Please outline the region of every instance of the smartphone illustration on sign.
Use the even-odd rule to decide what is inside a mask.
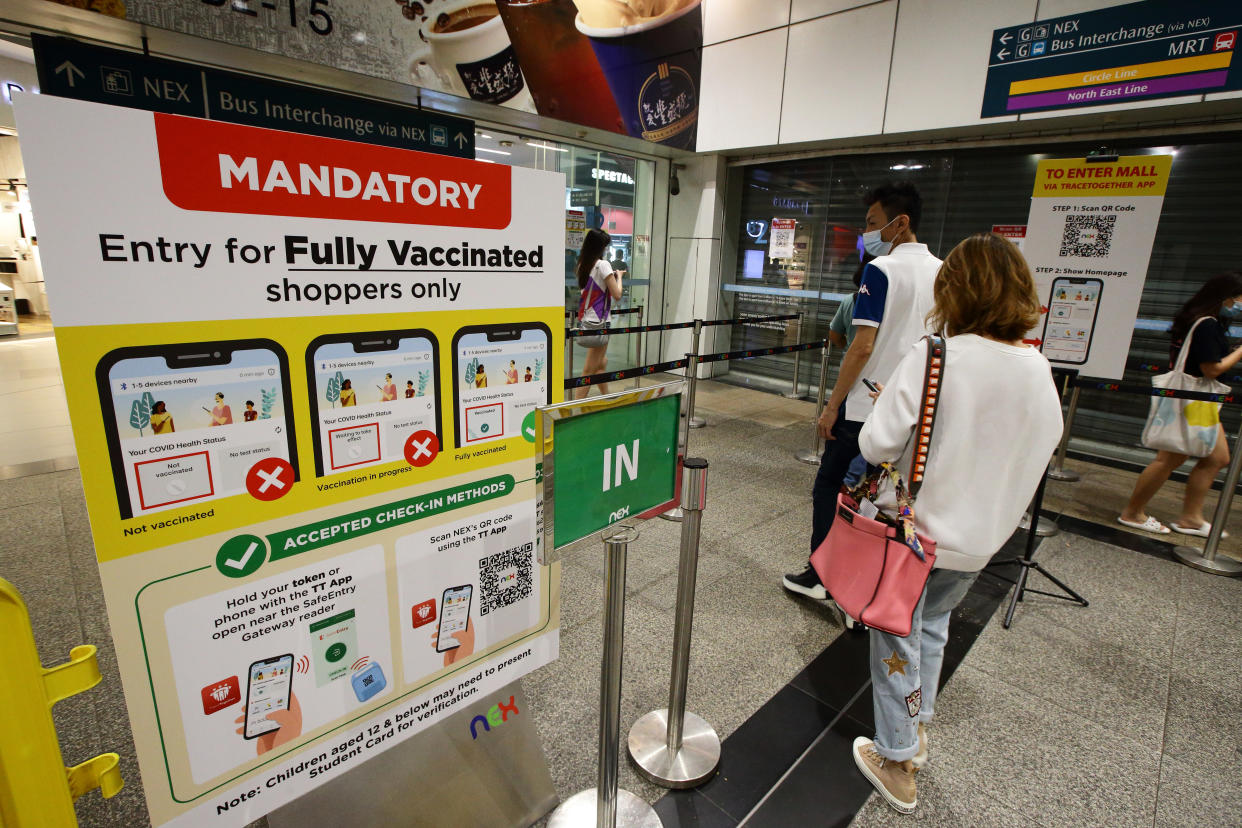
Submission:
[[[309,344],[306,357],[316,476],[339,474],[376,464],[403,460],[406,440],[417,431],[432,431],[442,443],[438,344],[434,335],[424,329],[322,335]]]
[[[251,739],[280,728],[279,724],[267,718],[269,713],[279,710],[288,710],[290,705],[293,658],[291,653],[251,663],[248,673],[248,678],[244,733],[244,738]]]
[[[551,402],[551,379],[550,330],[540,322],[464,327],[455,334],[453,344],[453,367],[456,416],[455,444],[459,448],[519,436],[524,417],[537,406]]]
[[[1052,284],[1042,341],[1041,351],[1050,361],[1071,364],[1083,364],[1087,362],[1099,308],[1103,285],[1102,281],[1094,278],[1082,279],[1058,277]]]
[[[267,457],[279,457],[291,463],[296,481],[298,475],[287,358],[282,348],[271,340],[255,339],[122,348],[107,353],[96,367],[96,378],[121,517],[127,519],[156,511],[246,493],[246,475],[257,462]]]
[[[468,626],[473,586],[469,584],[445,589],[442,596],[440,618],[436,642],[436,650],[440,654],[461,646],[454,636],[458,633],[464,631]]]

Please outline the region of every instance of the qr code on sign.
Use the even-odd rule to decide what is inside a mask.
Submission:
[[[493,611],[510,606],[530,596],[533,591],[533,544],[527,544],[488,556],[479,561],[480,615],[486,615]]]
[[[1067,214],[1059,256],[1096,257],[1104,257],[1109,255],[1117,218],[1116,215],[1102,215]]]

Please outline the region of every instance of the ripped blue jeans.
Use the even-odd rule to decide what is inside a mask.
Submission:
[[[952,610],[961,602],[978,576],[978,572],[933,569],[915,612],[910,636],[902,638],[873,629],[869,631],[873,702],[876,731],[875,749],[881,756],[896,761],[912,759],[918,751],[917,723],[932,720]]]

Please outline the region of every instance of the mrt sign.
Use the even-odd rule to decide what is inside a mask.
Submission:
[[[541,489],[544,551],[555,550],[591,535],[621,520],[676,505],[677,453],[683,381],[543,408],[539,412],[540,433],[537,437],[543,476]]]

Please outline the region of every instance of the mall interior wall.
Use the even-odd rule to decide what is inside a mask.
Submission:
[[[994,29],[1121,5],[1113,0],[887,0],[878,3],[853,0],[713,0],[705,4],[702,102],[697,146],[700,152],[741,152],[834,140],[911,134],[1061,117],[1059,112],[981,119],[980,114],[988,63],[986,55]],[[1240,97],[1238,93],[1216,93],[1076,110],[1075,115],[1154,107],[1160,108]]]

